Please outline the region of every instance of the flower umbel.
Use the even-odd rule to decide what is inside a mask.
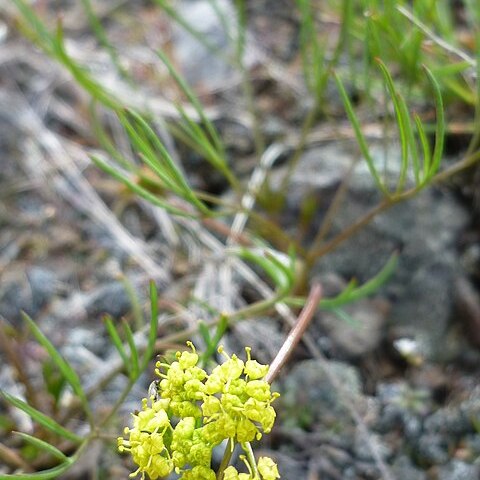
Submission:
[[[118,437],[118,450],[129,452],[138,469],[129,476],[141,475],[143,480],[146,474],[151,480],[167,476],[174,470],[181,475],[180,480],[214,480],[218,477],[211,468],[212,449],[224,440],[245,444],[261,437],[263,433],[269,433],[272,429],[276,414],[271,404],[280,394],[271,392],[269,383],[264,380],[269,367],[251,359],[250,348],[246,347],[247,361],[243,361],[235,355],[228,356],[221,346],[217,351],[225,357],[225,361],[214,368],[210,374],[198,366],[199,357],[192,343],[187,342],[192,351],[176,352],[177,360],[170,364],[157,362],[155,372],[159,377],[159,398],[143,399],[141,411],[133,415],[133,428],[126,428],[124,433],[127,438]],[[246,462],[249,473],[238,473],[234,467],[226,467],[223,473],[224,480],[274,480],[280,477],[274,460],[261,456],[255,469]]]

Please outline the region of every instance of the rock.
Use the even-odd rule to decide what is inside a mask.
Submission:
[[[355,358],[371,352],[378,347],[383,338],[383,328],[385,324],[387,309],[386,302],[367,300],[358,301],[353,305],[344,307],[343,311],[352,318],[355,323],[350,323],[331,312],[327,311],[321,312],[319,318],[319,323],[332,344],[331,353],[335,358]]]
[[[41,267],[33,267],[26,271],[31,291],[32,303],[40,308],[48,303],[54,295],[62,289],[62,283],[60,282],[56,273],[48,269]]]
[[[222,87],[232,79],[233,69],[228,63],[206,47],[181,26],[173,23],[173,43],[175,47],[175,60],[180,64],[181,72],[188,84],[196,86],[201,85],[207,85],[209,89]],[[175,10],[188,24],[193,25],[205,41],[227,56],[233,53],[228,34],[223,27],[220,20],[210,2],[203,0],[185,0],[175,4]],[[235,30],[236,22],[236,14],[230,2],[223,0],[216,3],[219,9],[224,15],[231,28]]]
[[[449,449],[449,444],[448,439],[441,435],[430,434],[420,436],[414,447],[414,454],[418,463],[426,466],[444,464],[448,461],[450,457],[448,447]]]
[[[0,315],[13,322],[19,322],[21,318],[21,312],[24,311],[33,318],[37,317],[42,309],[50,303],[53,298],[62,288],[62,284],[59,280],[56,273],[43,267],[38,266],[34,266],[27,269],[24,275],[18,272],[11,275],[3,279],[3,284],[0,294]]]
[[[437,479],[440,480],[478,480],[480,477],[480,465],[475,465],[466,463],[462,461],[456,460],[452,460],[449,464],[439,469]]]
[[[284,454],[280,452],[275,452],[274,458],[277,463],[279,471],[281,473],[281,477],[285,479],[302,479],[307,477],[306,469],[304,464],[288,455]]]
[[[430,188],[422,192],[415,198],[394,206],[384,213],[375,217],[369,224],[334,250],[321,257],[314,268],[313,275],[323,275],[334,272],[349,281],[352,277],[363,283],[380,271],[394,251],[400,252],[399,264],[393,276],[379,292],[393,302],[388,318],[388,325],[411,333],[421,346],[422,355],[428,359],[442,360],[445,352],[443,343],[453,306],[453,287],[459,263],[456,248],[456,240],[459,233],[468,223],[468,213],[448,191]],[[306,237],[307,243],[314,238],[336,191],[350,166],[359,156],[337,142],[308,151],[304,154],[293,176],[287,193],[285,213],[285,226],[296,224],[301,213],[302,203],[307,192],[316,202],[316,212],[309,225]],[[345,200],[334,216],[329,238],[356,222],[379,203],[381,196],[370,175],[364,161],[359,161],[351,176]],[[398,177],[395,165],[395,153],[389,157],[388,175],[392,180]],[[284,172],[280,171],[278,177],[272,176],[273,190]],[[377,154],[375,161],[381,165],[382,158]],[[407,179],[407,184],[411,186],[411,179]]]
[[[412,480],[424,480],[427,478],[425,473],[414,466],[411,461],[407,456],[398,456],[395,460],[391,468],[392,472],[397,479]]]
[[[467,333],[467,337],[472,344],[480,348],[480,301],[478,292],[466,277],[459,277],[456,282],[455,287],[455,298],[457,318],[463,325]]]
[[[230,351],[242,352],[245,346],[250,346],[252,349],[252,356],[258,361],[265,364],[269,364],[278,352],[285,340],[285,334],[280,331],[278,323],[274,320],[269,318],[255,318],[255,328],[248,322],[239,322],[234,324],[232,328],[235,334],[232,340],[234,340],[230,347]],[[230,337],[225,345],[230,345]]]
[[[324,370],[324,362],[316,360],[306,360],[296,364],[283,381],[280,390],[282,395],[279,400],[279,407],[280,415],[284,417],[285,421],[296,426],[301,425],[310,427],[314,424],[317,429],[330,429],[336,431],[340,435],[351,435],[347,432],[352,430],[353,422],[349,413],[344,404],[343,393],[336,390],[331,384]],[[360,378],[358,372],[354,367],[338,362],[327,362],[328,367],[337,380],[343,387],[358,407],[364,402],[361,393]]]
[[[87,295],[85,301],[85,308],[88,316],[93,317],[108,314],[115,318],[119,318],[127,313],[131,307],[130,299],[124,285],[120,282],[115,281],[95,288],[95,290]]]

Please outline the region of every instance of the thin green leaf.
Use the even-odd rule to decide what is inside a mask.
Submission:
[[[131,365],[130,360],[126,352],[119,334],[114,324],[111,316],[107,315],[104,318],[104,322],[108,333],[123,362],[126,371],[130,374]]]
[[[408,142],[412,158],[413,169],[416,185],[420,185],[421,181],[420,163],[420,159],[419,150],[415,136],[414,131],[407,107],[406,103],[403,98],[404,97],[399,97],[399,105],[402,112],[402,116],[405,120],[404,125],[406,136],[407,142]]]
[[[90,407],[86,396],[78,376],[68,362],[61,356],[57,350],[41,331],[33,320],[24,312],[22,312],[22,317],[29,327],[36,339],[47,351],[51,358],[55,363],[67,381],[71,386],[74,392],[80,399],[82,406],[90,421],[92,423],[92,419]]]
[[[83,439],[77,435],[71,432],[43,413],[39,411],[25,402],[15,397],[4,391],[0,391],[0,395],[8,402],[26,413],[35,421],[42,426],[58,435],[76,443],[80,443]]]
[[[394,253],[389,259],[385,265],[379,273],[362,285],[357,287],[354,282],[350,282],[346,289],[337,296],[333,298],[325,298],[320,301],[319,307],[325,310],[329,310],[340,307],[346,304],[351,303],[374,293],[387,281],[394,272],[398,263],[398,254]],[[302,307],[305,303],[305,298],[293,297],[288,297],[283,301],[291,306]]]
[[[213,145],[202,128],[193,120],[189,116],[181,105],[177,104],[177,109],[185,123],[180,125],[190,139],[189,143],[193,149],[202,155],[217,169],[223,174],[233,187],[238,187],[238,182],[225,161],[225,157],[223,151],[219,152],[217,148]]]
[[[431,69],[433,75],[437,78],[442,78],[448,76],[455,76],[464,72],[467,70],[472,69],[471,63],[467,61],[462,61],[444,65],[442,65]]]
[[[138,329],[142,328],[144,323],[143,313],[138,294],[132,283],[127,276],[123,275],[122,274],[121,281],[126,292],[132,308],[132,312],[135,326]]]
[[[345,108],[348,117],[352,126],[362,154],[366,161],[370,172],[377,186],[385,196],[390,197],[390,194],[380,178],[372,157],[371,157],[366,140],[361,130],[359,121],[354,111],[343,84],[338,75],[334,71],[334,78]]]
[[[473,91],[471,86],[462,79],[448,77],[443,79],[443,86],[447,88],[452,92],[462,101],[468,105],[475,106],[476,98],[475,92]]]
[[[23,20],[26,20],[33,34],[37,37],[36,39],[40,46],[48,53],[53,53],[53,45],[54,41],[52,36],[43,23],[30,6],[23,0],[13,0],[13,2],[22,15]]]
[[[92,101],[89,108],[90,114],[92,120],[91,124],[96,138],[99,142],[102,148],[119,164],[125,169],[134,172],[138,174],[138,168],[125,158],[113,144],[101,122],[97,113],[96,105],[96,101]]]
[[[217,326],[214,337],[213,338],[213,342],[215,345],[215,349],[216,349],[218,345],[226,331],[228,327],[229,319],[228,315],[224,314],[221,314]]]
[[[111,176],[125,184],[128,188],[141,197],[145,199],[154,205],[158,206],[175,215],[190,218],[194,218],[198,217],[194,214],[173,206],[166,201],[162,200],[143,187],[136,183],[127,176],[98,157],[93,155],[89,157],[98,167]]]
[[[287,266],[270,252],[266,251],[260,254],[245,248],[240,248],[238,251],[239,256],[254,263],[255,263],[261,267],[273,281],[280,296],[286,295],[290,291],[293,286],[294,281],[293,274],[293,266],[291,265]]]
[[[169,73],[181,89],[197,112],[202,123],[205,127],[211,138],[215,147],[220,153],[221,158],[225,156],[224,147],[216,130],[210,120],[206,117],[201,104],[193,92],[181,76],[176,70],[166,55],[160,51],[156,51],[157,54],[168,69]]]
[[[330,311],[352,328],[358,328],[360,324],[359,321],[354,318],[344,310],[340,308],[331,308]]]
[[[379,273],[371,279],[362,285],[354,289],[347,297],[343,299],[343,303],[348,303],[359,300],[376,292],[390,277],[394,272],[398,264],[398,254],[394,253],[389,259],[385,265]],[[322,307],[322,302],[320,304]]]
[[[430,145],[423,126],[422,122],[420,118],[417,114],[414,114],[414,120],[416,125],[418,137],[420,141],[422,147],[423,155],[423,165],[421,179],[421,185],[425,184],[428,180],[428,173],[430,169],[431,161],[431,152]]]
[[[436,117],[435,144],[429,172],[429,178],[431,178],[438,170],[440,166],[442,158],[445,134],[445,122],[443,101],[439,85],[432,73],[425,65],[424,69],[428,77],[433,90],[436,108]]]
[[[104,105],[112,109],[117,110],[121,107],[121,103],[116,99],[114,95],[105,89],[86,72],[85,68],[80,66],[74,61],[70,57],[67,53],[64,46],[63,31],[60,23],[58,25],[56,39],[54,46],[54,53],[57,58],[70,72],[78,83],[96,99]]]
[[[152,279],[149,286],[150,292],[150,301],[151,309],[150,326],[147,347],[145,351],[142,363],[140,370],[143,371],[152,357],[154,353],[155,345],[157,337],[158,329],[158,292],[154,281]]]
[[[126,80],[131,81],[130,77],[128,73],[121,64],[119,56],[116,50],[108,39],[107,35],[103,27],[101,22],[95,13],[90,0],[81,0],[91,27],[100,45],[102,45],[107,51],[120,76]]]
[[[181,191],[178,187],[167,168],[161,163],[150,145],[146,139],[140,135],[141,131],[134,126],[124,114],[118,112],[118,117],[122,125],[125,129],[134,146],[137,150],[142,159],[158,176],[169,190],[170,190],[177,194],[181,194]]]
[[[385,64],[379,59],[375,59],[381,71],[387,90],[392,101],[393,102],[397,125],[399,132],[401,147],[401,164],[400,173],[397,185],[397,192],[402,191],[404,187],[408,170],[409,149],[406,124],[410,122],[410,120],[401,107],[402,100],[394,85],[392,77]]]
[[[203,213],[208,213],[208,210],[203,203],[196,196],[187,181],[185,177],[173,160],[167,150],[163,145],[156,134],[144,119],[137,113],[132,110],[127,111],[136,121],[148,139],[161,155],[166,165],[169,177],[172,178],[179,191],[183,193],[184,198],[194,205]]]
[[[167,1],[163,0],[153,0],[171,17],[186,31],[196,40],[208,50],[212,53],[217,56],[223,60],[228,64],[232,64],[231,60],[224,54],[224,50],[217,46],[213,43],[209,41],[208,37],[194,28],[180,15],[178,14],[177,10],[169,5]]]
[[[12,479],[23,480],[45,480],[56,479],[58,478],[72,467],[74,461],[67,457],[67,461],[53,468],[46,470],[34,473],[26,473],[4,474],[0,474],[0,480],[8,480]]]
[[[38,449],[44,451],[48,453],[62,462],[62,463],[68,461],[68,457],[61,451],[52,445],[38,438],[32,436],[26,433],[13,431],[13,433],[18,436],[22,438],[28,443],[29,443]]]
[[[129,325],[125,320],[123,323],[126,339],[130,349],[130,364],[131,366],[129,371],[130,377],[133,380],[137,379],[140,372],[139,359],[138,351],[135,342],[134,338],[133,333]]]
[[[207,325],[204,320],[199,320],[198,323],[198,330],[208,349],[208,345],[210,345],[211,341],[211,339],[209,329]]]
[[[198,327],[203,339],[204,339],[206,346],[205,350],[201,356],[201,365],[204,367],[213,356],[217,350],[219,344],[228,327],[229,319],[228,315],[224,314],[221,314],[216,326],[215,334],[211,338],[209,330],[204,321],[200,321]]]

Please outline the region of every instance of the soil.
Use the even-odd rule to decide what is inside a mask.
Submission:
[[[327,297],[337,295],[353,277],[363,283],[377,273],[395,251],[400,263],[391,279],[373,295],[345,308],[341,319],[334,312],[318,311],[307,333],[318,355],[301,343],[274,386],[282,395],[277,403],[278,421],[271,435],[264,437],[258,450],[276,458],[283,479],[360,479],[479,480],[480,474],[480,217],[477,203],[479,170],[472,169],[381,216],[359,234],[317,263],[307,282],[320,281]],[[88,156],[102,149],[93,131],[90,99],[63,68],[26,40],[16,29],[14,8],[7,8],[0,16],[0,327],[10,340],[0,337],[0,390],[29,397],[13,359],[20,358],[34,388],[44,389],[48,357],[27,334],[21,311],[26,312],[75,367],[88,391],[103,380],[117,360],[102,320],[105,314],[138,327],[137,304],[148,313],[148,281],[154,278],[163,300],[159,336],[197,325],[197,318],[211,319],[216,311],[237,309],[269,293],[268,281],[248,267],[224,270],[226,237],[202,224],[171,217],[133,195],[93,166]],[[139,108],[148,107],[160,135],[180,162],[193,186],[229,200],[233,194],[224,181],[198,154],[173,141],[164,124],[179,117],[172,105],[179,93],[154,50],[162,47],[187,77],[225,141],[229,163],[244,185],[248,183],[258,162],[251,120],[242,97],[241,77],[147,2],[102,2],[102,21],[112,43],[121,46],[121,60],[133,81],[122,80],[107,53],[99,47],[78,2],[61,2],[68,50],[107,86]],[[254,16],[247,44],[246,60],[266,143],[280,142],[283,152],[268,173],[268,185],[274,193],[287,171],[292,139],[299,139],[299,122],[309,107],[298,55],[298,19],[284,14],[288,2],[248,2],[248,15]],[[286,191],[286,201],[275,212],[275,195],[259,200],[258,212],[271,214],[282,228],[308,248],[349,168],[360,157],[351,135],[347,139],[320,117]],[[271,362],[290,329],[283,315],[274,312],[230,327],[224,339],[227,350],[240,352],[249,344],[259,361]],[[64,478],[127,478],[132,466],[106,444],[96,444]],[[374,185],[359,166],[351,178],[344,206],[332,222],[332,232],[340,231],[379,201]],[[228,51],[228,39],[205,1],[182,2],[183,11],[219,49]],[[16,448],[10,430],[35,431],[28,419],[0,403],[0,443]],[[119,411],[117,436],[146,393],[152,378],[145,373]],[[99,119],[127,158],[136,156],[111,113],[98,107]],[[93,400],[95,412],[103,416],[128,380],[121,374]],[[446,162],[453,162],[463,153],[465,142],[449,140]],[[36,7],[51,21],[58,15],[58,2],[42,1]],[[56,410],[52,385],[44,395],[46,411]],[[14,471],[12,465],[0,463],[0,475]],[[230,15],[233,7],[226,1],[217,3]],[[334,113],[343,109],[333,94]],[[315,206],[314,213],[306,215],[308,201]],[[399,156],[393,145],[388,155]]]

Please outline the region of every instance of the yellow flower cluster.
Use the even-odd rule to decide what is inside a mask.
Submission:
[[[192,343],[188,342],[192,351],[176,352],[177,360],[171,364],[157,362],[155,373],[161,378],[159,385],[159,398],[143,399],[142,410],[135,414],[133,428],[126,428],[124,433],[127,438],[119,437],[118,442],[119,451],[129,451],[138,468],[130,476],[142,475],[143,480],[146,474],[152,480],[166,476],[174,470],[181,475],[180,480],[216,480],[216,473],[210,468],[212,449],[226,439],[241,443],[261,438],[262,434],[270,432],[275,419],[275,411],[271,405],[279,393],[272,393],[269,385],[264,379],[269,367],[251,359],[250,348],[246,347],[247,361],[243,361],[235,355],[228,356],[221,347],[217,350],[227,358],[209,374],[198,366],[199,358]],[[275,462],[263,456],[258,463],[258,475],[238,473],[233,467],[228,467],[224,473],[225,480],[274,480],[279,477]]]
[[[224,472],[223,480],[275,480],[280,478],[277,466],[273,460],[268,457],[260,457],[257,464],[257,469],[260,476],[254,474],[247,462],[245,462],[250,473],[239,473],[235,467],[231,466],[227,467]]]

